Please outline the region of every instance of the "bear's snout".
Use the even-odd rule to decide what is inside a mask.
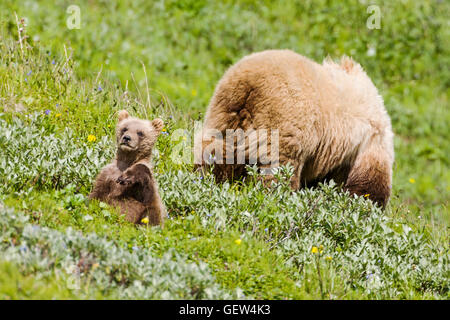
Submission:
[[[137,140],[133,135],[127,134],[125,134],[121,137],[119,145],[120,149],[124,151],[129,152],[138,148]]]

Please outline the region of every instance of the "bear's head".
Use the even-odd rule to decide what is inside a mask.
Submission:
[[[118,117],[119,121],[116,130],[116,138],[118,149],[118,155],[121,155],[131,160],[135,160],[150,159],[151,157],[153,147],[164,125],[163,121],[158,118],[151,121],[131,117],[126,110],[120,110]]]

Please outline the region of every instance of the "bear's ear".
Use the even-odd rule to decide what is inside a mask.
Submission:
[[[118,117],[119,122],[123,121],[123,120],[128,118],[129,117],[129,113],[125,110],[121,110],[120,112],[119,110]]]
[[[161,131],[164,126],[164,124],[163,120],[159,119],[160,118],[155,118],[157,119],[154,119],[151,123],[154,128],[159,131]]]

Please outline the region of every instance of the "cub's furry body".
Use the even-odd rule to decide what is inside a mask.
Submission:
[[[110,164],[103,168],[97,178],[90,198],[101,200],[112,205],[120,207],[121,213],[125,214],[128,221],[139,224],[143,218],[148,217],[150,225],[163,225],[165,216],[165,209],[160,197],[150,164],[152,148],[163,126],[162,120],[158,119],[151,121],[143,120],[129,117],[128,113],[124,110],[119,113],[119,122],[116,132],[118,147],[116,159]]]
[[[255,130],[260,129],[279,129],[279,164],[291,164],[295,168],[291,183],[294,189],[309,185],[320,180],[331,179],[344,184],[345,188],[352,193],[368,197],[382,206],[386,205],[390,195],[393,163],[394,159],[393,138],[390,119],[384,107],[383,101],[376,88],[358,63],[347,57],[342,58],[339,64],[327,59],[321,65],[289,50],[269,50],[246,56],[228,70],[218,84],[207,111],[202,132],[197,136],[196,145],[206,152],[212,150],[211,146],[220,141],[205,136],[206,129],[216,129],[225,135],[227,129]],[[215,164],[214,172],[218,178],[229,178],[245,174],[244,164]],[[209,156],[202,154],[202,164],[205,165],[204,159]],[[270,138],[266,149],[270,152]]]

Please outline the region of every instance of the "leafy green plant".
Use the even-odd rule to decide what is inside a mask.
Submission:
[[[444,40],[448,37],[447,18],[450,7],[446,1],[376,1],[381,11],[381,29],[366,28],[368,2],[352,0],[342,2],[318,1],[261,2],[251,1],[208,2],[204,1],[115,1],[91,3],[80,1],[82,29],[72,30],[65,27],[67,3],[8,1],[0,2],[0,199],[1,256],[0,269],[0,297],[11,298],[170,298],[246,297],[260,299],[449,299],[448,205],[450,176],[448,157],[449,151],[448,68],[450,54]],[[217,184],[211,175],[199,176],[189,164],[173,163],[171,156],[179,143],[172,134],[181,128],[189,143],[194,120],[200,120],[222,72],[247,53],[271,48],[290,48],[319,62],[326,56],[350,55],[360,62],[379,89],[392,120],[396,154],[392,199],[384,212],[365,199],[352,197],[331,182],[293,193],[287,184],[292,169],[285,167],[278,172],[278,183],[263,189],[253,168],[245,181]],[[114,207],[86,199],[96,174],[113,157],[116,113],[121,108],[143,118],[162,117],[166,127],[159,138],[153,161],[160,191],[170,217],[163,229],[137,227],[126,222]],[[77,266],[83,259],[84,273],[79,277],[81,290],[68,289],[66,281],[75,275],[64,264]]]
[[[143,299],[202,299],[223,299],[237,297],[223,292],[209,273],[207,265],[203,263],[186,263],[182,257],[171,249],[160,258],[155,258],[148,252],[137,248],[131,253],[94,234],[84,235],[69,228],[63,233],[28,223],[28,216],[19,213],[7,208],[0,208],[0,227],[2,231],[0,239],[2,255],[2,260],[14,263],[23,274],[37,273],[42,277],[49,277],[55,273],[59,274],[69,289],[78,290],[77,294],[91,296],[97,291],[112,298]]]

